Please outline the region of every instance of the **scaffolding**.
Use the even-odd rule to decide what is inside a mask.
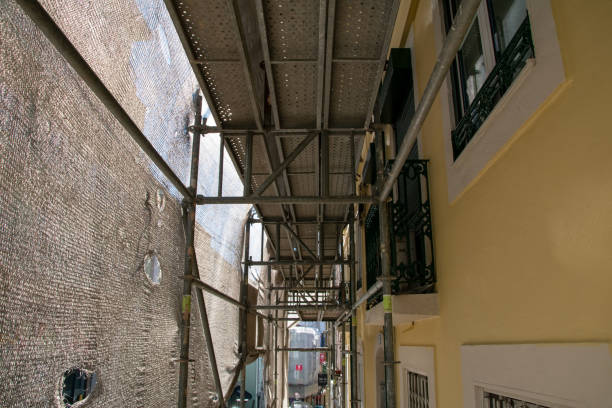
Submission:
[[[220,16],[235,34],[235,38],[216,38],[225,51],[216,56],[205,56],[197,46],[198,42],[213,41],[192,22],[211,10],[198,9],[195,1],[164,1],[218,127],[209,127],[201,116],[202,98],[195,101],[195,122],[188,127],[193,136],[189,186],[185,185],[159,154],[41,5],[36,0],[16,0],[20,6],[182,196],[183,216],[186,238],[181,306],[179,392],[178,407],[187,405],[192,290],[195,286],[196,299],[213,376],[218,406],[225,407],[232,392],[223,393],[203,293],[209,293],[239,308],[240,318],[238,338],[240,358],[232,385],[241,376],[241,407],[245,402],[245,383],[247,351],[247,314],[252,314],[266,322],[268,335],[264,348],[268,361],[274,362],[272,407],[280,406],[278,391],[278,352],[315,351],[331,353],[331,376],[336,376],[336,331],[341,332],[340,357],[341,406],[347,406],[345,386],[350,381],[351,407],[358,407],[357,392],[356,311],[359,306],[382,287],[384,311],[384,346],[387,407],[395,407],[395,380],[388,214],[386,205],[380,205],[382,277],[365,295],[356,300],[357,260],[355,245],[355,212],[358,204],[385,203],[473,18],[480,2],[476,0],[464,1],[446,40],[390,172],[385,173],[383,137],[380,125],[371,123],[371,114],[383,71],[400,0],[365,2],[381,9],[379,17],[384,24],[373,29],[363,46],[373,48],[368,55],[349,57],[338,42],[346,34],[334,32],[345,16],[340,0],[322,0],[294,6],[313,24],[318,36],[310,51],[306,46],[303,54],[280,58],[277,30],[283,20],[271,6],[255,0],[252,11],[234,0],[227,1],[226,14]],[[208,204],[253,204],[257,217],[249,216],[245,226],[244,255],[239,299],[235,299],[201,280],[194,248],[196,206]],[[326,321],[332,341],[324,347],[297,349],[278,344],[280,321]],[[205,196],[197,192],[200,138],[209,133],[219,133],[221,137],[217,195]],[[356,194],[356,151],[365,132],[375,132],[377,174],[375,195],[365,196]],[[288,101],[280,78],[307,72],[292,85],[305,95],[314,90],[310,106],[301,107],[314,115],[306,121]],[[264,266],[267,273],[267,305],[248,304],[248,272],[250,266]],[[245,187],[242,196],[229,197],[222,194],[224,149],[229,151]],[[262,224],[262,245],[265,231],[274,254],[273,259],[254,261],[249,258],[251,224]],[[354,84],[339,94],[331,92],[336,73],[357,76],[365,66],[369,74],[366,86]],[[238,83],[229,88],[219,69],[225,66]],[[252,67],[253,55],[263,57],[263,74],[258,74]],[[271,277],[273,266],[283,274],[283,286],[275,286]],[[364,101],[355,109],[340,101],[349,97]],[[247,38],[246,30],[255,27],[259,36],[258,44]],[[345,343],[346,323],[350,325],[348,350]],[[304,188],[303,177],[311,177],[315,181]],[[348,238],[348,254],[341,243],[345,234]],[[234,119],[223,108],[224,103],[232,107]],[[350,374],[346,372],[346,355],[350,358]],[[349,282],[345,282],[345,267],[349,268]],[[362,125],[346,118],[364,119]],[[340,277],[334,274],[333,267],[339,267]],[[294,312],[298,317],[289,317],[285,312]],[[254,163],[254,156],[265,161]],[[291,166],[307,162],[309,166]],[[270,105],[263,104],[264,94]]]

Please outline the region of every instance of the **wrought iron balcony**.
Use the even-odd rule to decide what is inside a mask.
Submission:
[[[430,293],[434,291],[436,280],[433,258],[433,244],[428,181],[427,160],[407,160],[399,177],[396,185],[395,200],[389,204],[390,219],[391,253],[391,273],[395,277],[392,288],[394,294],[405,294]],[[372,206],[367,214],[365,222],[366,248],[367,288],[371,287],[382,273],[380,262],[380,239],[378,217],[378,207]],[[368,299],[367,309],[371,308],[382,300],[382,291]],[[392,164],[390,160],[387,165],[388,170]]]
[[[498,61],[467,110],[451,134],[454,158],[456,159],[465,148],[493,110],[498,102],[509,88],[524,66],[527,60],[535,56],[529,19],[526,17]]]

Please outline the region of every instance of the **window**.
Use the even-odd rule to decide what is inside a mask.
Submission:
[[[461,345],[461,378],[463,385],[463,407],[470,408],[557,408],[608,407],[612,397],[612,357],[607,343],[573,343],[553,344],[540,343],[534,344],[480,345]]]
[[[421,407],[430,408],[437,408],[436,395],[434,349],[433,347],[417,346],[400,346],[397,351],[396,358],[400,363],[401,376],[401,382],[402,386],[399,391],[400,405],[403,408]]]
[[[460,59],[455,60],[441,88],[442,121],[445,148],[448,196],[449,203],[455,202],[478,178],[486,172],[492,162],[503,156],[504,148],[553,94],[565,91],[567,84],[555,22],[550,0],[497,0],[493,1],[483,0],[473,26],[478,25],[477,32],[480,36],[486,80],[479,86],[478,75],[473,75],[469,87],[479,89],[464,114],[464,95],[462,88],[458,87]],[[442,49],[444,36],[459,1],[445,0],[435,0],[436,11],[433,15],[438,32],[435,38],[438,53]],[[464,61],[473,61],[480,50],[471,51],[471,56],[462,57]]]
[[[410,371],[408,371],[407,379],[408,381],[408,408],[429,408],[429,399],[428,380],[427,376]]]
[[[551,405],[541,405],[537,403],[528,401],[491,392],[482,390],[482,397],[481,402],[483,408],[551,408]]]
[[[480,127],[523,68],[527,60],[535,55],[532,43],[530,27],[526,4],[526,0],[483,0],[476,17],[450,69],[452,92],[454,128],[452,135],[453,155],[456,159]],[[462,0],[443,0],[445,30],[448,32]]]

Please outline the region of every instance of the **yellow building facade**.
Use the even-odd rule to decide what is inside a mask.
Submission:
[[[429,159],[429,179],[438,311],[430,317],[404,323],[395,313],[419,314],[394,302],[396,373],[397,405],[410,408],[408,371],[420,352],[429,350],[433,369],[429,374],[429,405],[445,408],[466,406],[490,390],[543,406],[612,406],[605,384],[612,359],[612,134],[610,127],[612,83],[610,76],[612,49],[610,45],[612,1],[527,0],[535,53],[459,156],[454,158],[450,146],[452,103],[450,77],[441,89],[418,138],[420,158]],[[444,40],[442,0],[408,0],[401,5],[392,42],[393,48],[411,48],[416,103],[422,94]],[[358,311],[357,326],[361,376],[361,407],[380,407],[382,327],[373,322],[364,304]],[[503,376],[522,364],[525,385],[517,377],[505,383],[481,366],[500,357],[497,369]],[[576,391],[554,390],[530,375],[558,385],[573,381]],[[386,156],[391,157],[396,148],[387,136]],[[369,144],[365,142],[359,175],[363,169]],[[360,263],[362,277],[367,276],[366,262]],[[363,225],[361,250],[365,252]]]

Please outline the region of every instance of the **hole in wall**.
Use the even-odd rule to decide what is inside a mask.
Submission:
[[[149,251],[145,256],[143,265],[145,274],[151,283],[155,285],[159,284],[161,280],[162,274],[160,263],[157,255],[155,251]]]
[[[78,368],[71,368],[63,373],[61,378],[59,391],[60,395],[61,407],[71,408],[75,408],[80,406],[87,401],[88,401],[91,394],[95,389],[97,382],[97,375],[95,372]]]

